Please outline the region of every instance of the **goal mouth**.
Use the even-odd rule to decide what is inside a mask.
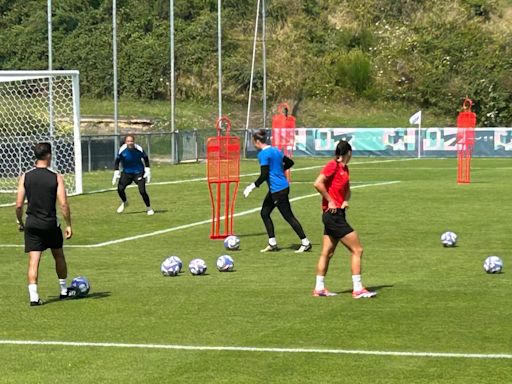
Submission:
[[[52,169],[64,175],[68,194],[82,194],[82,167],[80,135],[79,90],[79,71],[0,71],[0,151],[2,155],[0,159],[0,194],[16,192],[19,176],[34,166],[33,146],[39,142],[50,142],[52,146]]]

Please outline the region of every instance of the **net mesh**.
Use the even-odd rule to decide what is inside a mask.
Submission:
[[[16,190],[18,177],[24,172],[32,168],[34,164],[33,148],[35,143],[44,141],[52,143],[52,168],[63,175],[68,193],[76,193],[74,134],[74,109],[76,105],[73,101],[73,75],[55,75],[43,77],[31,76],[4,76],[0,73],[0,193],[10,193]]]

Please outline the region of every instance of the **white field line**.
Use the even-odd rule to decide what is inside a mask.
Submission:
[[[146,186],[159,185],[165,185],[180,184],[192,182],[198,182],[207,181],[207,177],[199,177],[201,178],[186,179],[170,181],[156,182],[152,182]],[[360,165],[380,163],[395,162],[401,161],[418,160],[415,158],[407,158],[405,159],[374,160],[366,162],[351,162],[351,165]],[[293,168],[291,172],[303,171],[307,171],[324,167],[324,165],[318,165],[316,166],[305,167],[299,168]],[[117,187],[115,188],[109,188],[92,191],[83,193],[83,195],[99,193],[107,192],[112,191],[116,191]],[[240,175],[240,178],[255,176],[259,176],[261,172],[257,172],[244,174]],[[133,188],[138,187],[135,185],[131,185],[127,188]]]
[[[144,349],[177,350],[207,351],[248,352],[293,353],[337,354],[358,355],[389,356],[414,357],[447,358],[486,359],[512,359],[512,354],[483,354],[461,353],[427,352],[384,351],[361,350],[339,349],[303,348],[286,348],[252,347],[220,346],[202,346],[180,345],[158,344],[142,344],[120,343],[92,342],[41,341],[27,340],[0,340],[0,345],[24,345],[47,346],[84,347],[121,348]]]
[[[201,177],[199,178],[185,179],[179,180],[158,182],[154,182],[147,184],[147,186],[179,184],[193,182],[199,182],[208,180],[206,177]],[[379,163],[383,163],[404,161],[417,160],[416,158],[406,158],[404,159],[396,159],[380,160],[376,160],[365,162],[351,162],[351,165],[359,165]],[[107,188],[82,193],[81,195],[85,195],[108,192],[114,191],[118,190],[117,187]],[[306,171],[320,168],[325,165],[317,165],[319,166],[314,166],[298,168],[293,168],[293,172],[302,171]],[[256,176],[260,175],[259,171],[254,173],[249,173],[240,175],[241,178],[245,177]],[[14,203],[9,203],[5,204],[0,204],[0,208],[5,207],[14,206]],[[131,185],[126,188],[135,188],[137,185]]]
[[[209,219],[174,227],[138,235],[104,242],[95,244],[83,245],[66,245],[66,248],[94,248],[107,246],[148,237],[150,237],[193,227],[206,224],[211,224],[211,219]],[[376,186],[390,185],[398,183],[401,181],[387,181],[389,182],[384,182],[372,184],[366,184],[353,186],[350,188],[355,189]],[[234,214],[234,217],[244,216],[261,210],[261,207],[259,207]],[[318,192],[306,195],[297,197],[290,199],[290,202],[296,201],[312,197],[319,196]],[[23,247],[23,244],[0,244],[0,248],[12,248]],[[219,218],[223,221],[224,216]]]

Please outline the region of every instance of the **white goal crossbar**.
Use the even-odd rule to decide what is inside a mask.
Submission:
[[[64,176],[68,194],[82,194],[82,166],[80,132],[79,71],[53,70],[55,71],[0,71],[0,193],[11,193],[16,190],[18,177],[24,172],[32,168],[34,164],[33,146],[38,142],[50,142],[52,146],[52,168]]]

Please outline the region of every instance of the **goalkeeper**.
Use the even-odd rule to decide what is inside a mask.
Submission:
[[[125,191],[126,187],[134,181],[137,185],[140,193],[145,203],[148,215],[153,215],[155,211],[151,208],[149,196],[146,191],[146,183],[150,183],[150,171],[149,158],[140,145],[135,144],[135,136],[130,134],[125,137],[124,143],[119,150],[115,160],[114,175],[112,181],[113,187],[119,179],[117,190],[122,202],[118,208],[116,213],[122,213],[125,209],[128,203]],[[120,164],[122,165],[122,173],[119,169]]]

